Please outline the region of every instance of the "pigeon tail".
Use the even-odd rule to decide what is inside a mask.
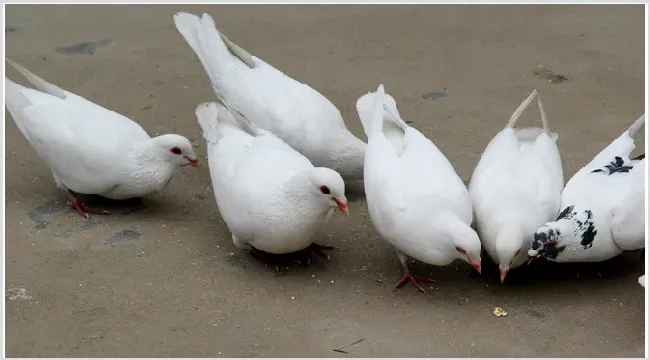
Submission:
[[[640,118],[635,121],[626,131],[626,132],[630,138],[634,139],[639,136],[638,135],[644,131],[645,127],[645,114],[643,114]]]
[[[54,85],[49,83],[43,79],[29,71],[29,70],[19,64],[8,58],[5,58],[6,62],[7,62],[11,65],[19,72],[35,87],[39,90],[46,93],[57,97],[61,99],[66,99],[66,95],[65,91],[58,87]]]
[[[369,124],[369,132],[367,135],[369,139],[375,134],[383,132],[383,120],[384,122],[383,114],[385,105],[384,104],[384,97],[385,93],[383,84],[380,84],[378,88],[373,97],[374,102],[373,103],[372,112],[370,113]]]
[[[216,92],[219,92],[218,86],[222,81],[223,76],[227,73],[227,65],[233,61],[241,61],[251,68],[255,67],[253,56],[229,40],[217,30],[213,18],[209,15],[204,13],[202,17],[187,13],[179,12],[174,15],[174,22],[177,29],[198,57],[206,71]]]

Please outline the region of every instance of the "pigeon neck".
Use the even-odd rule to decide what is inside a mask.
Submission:
[[[284,193],[288,201],[295,204],[299,209],[300,213],[304,216],[314,216],[318,217],[327,213],[331,208],[328,203],[321,202],[320,199],[321,195],[310,180],[311,174],[311,170],[297,172],[287,183],[284,190]]]
[[[130,158],[130,164],[132,176],[139,179],[143,182],[147,182],[151,184],[153,190],[161,190],[169,182],[177,167],[165,158],[165,154],[161,153],[160,147],[156,145],[155,138],[133,145]]]
[[[521,249],[523,245],[525,235],[520,226],[514,225],[507,225],[501,227],[498,231],[495,244],[498,260],[501,263],[508,266],[512,260],[520,254],[522,253]],[[531,240],[532,236],[530,236]]]
[[[332,165],[332,169],[338,172],[345,180],[358,180],[363,179],[363,169],[367,144],[345,129],[337,140],[336,138],[330,151],[330,157]]]

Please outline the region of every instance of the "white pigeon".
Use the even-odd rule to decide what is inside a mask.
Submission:
[[[15,83],[5,77],[5,96],[6,106],[20,131],[51,170],[57,186],[67,192],[70,204],[80,215],[88,217],[88,213],[97,214],[109,214],[104,210],[89,209],[77,194],[91,194],[117,200],[140,197],[162,189],[168,184],[176,170],[185,165],[198,166],[198,159],[188,139],[177,134],[168,134],[151,138],[141,126],[127,118],[49,83],[13,61],[5,59],[14,67],[37,89],[31,89]]]
[[[635,147],[634,140],[645,129],[645,114],[637,120],[621,135],[597,155],[571,178],[562,192],[561,212],[555,221],[547,222],[536,231],[532,248],[529,252],[531,259],[542,256],[554,262],[598,262],[610,259],[627,250],[637,250],[645,247],[645,214],[644,210],[645,192],[645,154],[633,159],[628,158]]]
[[[497,134],[486,147],[472,176],[469,188],[473,203],[477,231],[481,239],[482,247],[499,267],[501,283],[503,282],[509,270],[525,263],[528,257],[527,253],[533,243],[533,235],[539,226],[556,218],[559,211],[562,188],[564,184],[562,165],[559,151],[556,145],[557,134],[550,132],[541,100],[536,89],[520,105],[511,117],[506,127]],[[517,121],[537,95],[543,128],[514,128]]]
[[[395,287],[400,287],[409,281],[419,290],[425,292],[418,281],[429,282],[433,280],[412,275],[407,264],[408,257],[433,265],[444,266],[457,259],[469,262],[479,273],[481,268],[481,247],[479,238],[471,226],[473,216],[471,199],[465,186],[450,163],[437,147],[419,131],[409,126],[401,119],[394,99],[384,92],[384,88],[381,84],[376,92],[363,95],[356,103],[358,114],[369,140],[365,160],[364,179],[369,215],[371,220],[381,237],[393,246],[403,267],[403,277]]]
[[[245,118],[216,103],[203,103],[196,108],[196,115],[207,144],[208,161],[212,183],[218,208],[232,235],[233,242],[238,248],[275,254],[285,254],[307,249],[322,254],[319,250],[329,250],[333,248],[314,244],[314,238],[323,228],[333,211],[337,208],[347,216],[348,209],[344,182],[340,175],[332,169],[313,166],[309,160],[271,133],[256,127]]]
[[[338,172],[345,180],[362,180],[364,155],[367,145],[348,130],[338,109],[325,97],[309,86],[293,79],[262,60],[251,55],[229,40],[215,28],[214,20],[207,14],[203,14],[202,18],[188,13],[177,13],[174,17],[175,26],[199,58],[211,82],[213,90],[221,103],[227,103],[230,109],[242,114],[257,127],[268,131],[274,134],[310,160],[316,166],[328,167]]]

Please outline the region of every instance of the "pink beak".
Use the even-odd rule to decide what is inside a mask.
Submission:
[[[189,161],[191,166],[194,167],[198,167],[198,158],[196,159],[190,159],[189,157],[185,156],[185,158]]]

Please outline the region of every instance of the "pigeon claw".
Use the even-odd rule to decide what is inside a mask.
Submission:
[[[69,189],[67,194],[69,199],[68,205],[74,209],[82,216],[89,219],[89,214],[102,215],[110,215],[110,212],[100,209],[92,209],[88,208],[82,200],[75,194]]]
[[[321,245],[314,243],[310,244],[305,250],[310,251],[319,256],[325,259],[330,260],[331,260],[331,256],[330,255],[325,253],[324,250],[329,250],[327,251],[335,250],[335,248],[331,246],[327,246]]]
[[[400,288],[408,282],[410,281],[416,288],[418,290],[422,292],[422,293],[426,293],[424,289],[419,282],[428,283],[434,283],[434,280],[429,278],[412,275],[406,266],[404,269],[404,274],[402,278],[398,281],[395,287],[396,289]]]

